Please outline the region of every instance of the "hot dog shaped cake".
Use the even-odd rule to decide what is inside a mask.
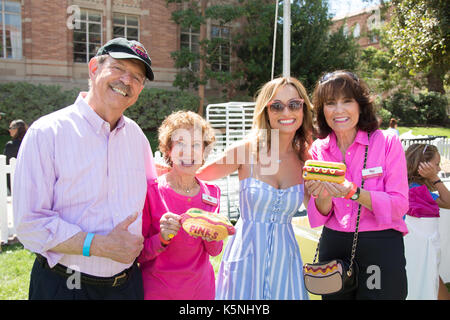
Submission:
[[[323,161],[313,160],[307,160],[303,169],[303,176],[304,180],[316,180],[340,183],[344,182],[345,178],[346,169],[346,165],[342,163],[336,162]]]
[[[227,217],[216,213],[209,212],[196,208],[192,208],[181,215],[181,224],[184,230],[189,234],[196,237],[200,237],[204,236],[216,241],[224,240],[228,235],[232,235],[235,233],[235,229]]]

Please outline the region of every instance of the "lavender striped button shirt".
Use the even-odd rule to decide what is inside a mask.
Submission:
[[[156,175],[151,149],[148,140],[135,122],[125,116],[121,117],[115,129],[111,131],[108,123],[98,116],[84,99],[87,93],[82,91],[74,104],[43,117],[33,123],[22,142],[18,157],[14,182],[14,197],[13,206],[18,238],[27,249],[41,254],[47,258],[51,267],[58,263],[68,266],[87,274],[104,277],[113,276],[130,266],[107,259],[93,256],[69,255],[48,251],[81,231],[105,235],[128,216],[134,212],[142,213],[146,192],[146,179],[154,179]],[[141,215],[129,228],[130,232],[141,235]]]

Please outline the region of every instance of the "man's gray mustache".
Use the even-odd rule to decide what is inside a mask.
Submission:
[[[131,90],[130,86],[124,84],[123,82],[119,81],[111,84],[111,88],[112,87],[116,88],[124,92],[129,96],[131,91]]]

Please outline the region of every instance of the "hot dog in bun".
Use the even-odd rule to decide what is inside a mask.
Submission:
[[[181,215],[181,224],[184,230],[189,234],[196,237],[207,237],[213,240],[218,241],[222,240],[235,233],[235,229],[227,217],[219,214],[210,212],[195,208],[192,208]]]
[[[303,176],[304,180],[315,180],[326,181],[330,182],[341,183],[345,181],[346,165],[342,163],[338,162],[334,162],[313,160],[307,160],[303,169]]]

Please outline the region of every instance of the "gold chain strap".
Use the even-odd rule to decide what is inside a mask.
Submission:
[[[359,224],[360,220],[361,204],[359,204],[355,230],[353,239],[351,255],[349,269],[347,272],[348,277],[352,276],[353,270],[353,265],[356,253],[356,250],[358,235]],[[322,234],[319,240],[319,242],[317,246],[314,258],[313,263],[316,263],[317,257],[319,252],[320,244],[322,238]],[[365,153],[363,169],[366,169],[367,158],[368,152],[368,145],[366,145],[365,149]],[[361,189],[362,189],[364,185],[365,180],[363,179],[362,178]],[[370,132],[368,135],[368,139],[370,139]]]

